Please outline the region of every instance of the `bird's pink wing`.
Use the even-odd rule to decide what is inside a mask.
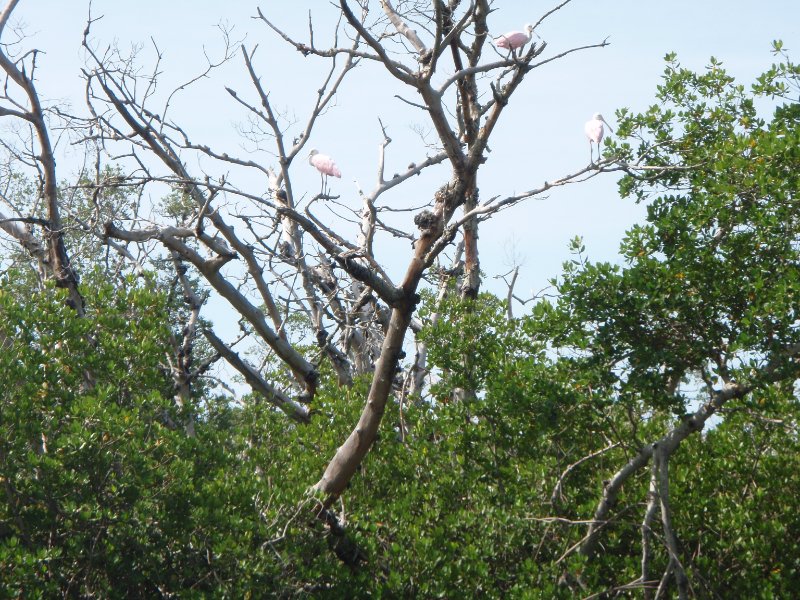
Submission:
[[[496,47],[507,49],[516,49],[522,47],[530,40],[530,36],[526,32],[513,31],[505,34],[499,37],[494,40]]]
[[[312,164],[321,172],[324,174],[340,178],[341,177],[341,173],[334,161],[331,157],[321,154],[315,154],[311,160]]]
[[[519,32],[515,32],[506,34],[505,38],[509,40],[510,47],[515,49],[520,47],[524,45],[528,40],[528,36],[526,34]]]

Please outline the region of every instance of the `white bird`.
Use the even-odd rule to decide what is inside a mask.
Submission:
[[[498,37],[494,41],[496,47],[513,51],[522,47],[532,39],[534,26],[526,23],[524,31],[512,31]]]
[[[333,176],[341,179],[341,172],[333,159],[327,155],[319,153],[316,149],[312,149],[309,154],[308,159],[309,164],[315,167],[320,172],[321,176],[323,191],[325,190],[325,184],[328,176]]]
[[[584,130],[589,141],[590,147],[590,163],[593,163],[593,148],[592,143],[597,144],[598,150],[598,160],[600,156],[600,144],[604,136],[604,123],[613,134],[613,130],[600,113],[595,113],[592,118],[592,119],[586,122]]]

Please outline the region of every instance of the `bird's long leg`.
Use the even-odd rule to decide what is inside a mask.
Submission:
[[[589,142],[590,148],[590,164],[593,164],[593,148],[592,141],[590,138]]]

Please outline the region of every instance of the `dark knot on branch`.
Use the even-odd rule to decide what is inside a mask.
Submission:
[[[292,244],[285,240],[280,242],[279,247],[279,251],[282,257],[288,259],[294,258],[294,250]]]
[[[438,222],[438,218],[436,214],[428,210],[423,210],[414,217],[414,223],[424,234],[434,230]]]

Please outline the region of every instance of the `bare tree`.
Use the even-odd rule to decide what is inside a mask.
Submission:
[[[0,46],[0,66],[6,76],[0,101],[0,117],[9,117],[20,121],[23,129],[20,135],[20,144],[14,145],[3,141],[5,148],[14,159],[35,170],[38,187],[36,204],[41,201],[45,218],[39,218],[27,215],[17,215],[9,217],[0,212],[0,222],[3,230],[17,240],[37,262],[42,278],[53,278],[57,285],[68,290],[70,304],[80,316],[84,314],[84,302],[78,289],[78,276],[71,266],[64,240],[64,234],[58,196],[54,154],[45,112],[34,84],[37,65],[38,50],[10,54],[14,46],[4,41]],[[7,28],[10,18],[19,0],[10,0],[0,15],[0,41]],[[30,225],[40,226],[44,233],[44,244],[40,243],[31,232]]]
[[[292,39],[258,9],[257,19],[301,54],[330,64],[310,113],[302,124],[293,126],[275,107],[272,93],[258,75],[256,49],[241,45],[238,50],[252,86],[250,91],[225,88],[251,119],[254,130],[273,145],[274,164],[267,165],[219,151],[194,141],[175,119],[168,119],[170,96],[163,105],[155,108],[152,88],[140,81],[133,58],[122,58],[111,48],[100,52],[87,33],[84,44],[92,62],[86,72],[92,139],[106,150],[123,141],[129,148],[133,167],[126,180],[144,185],[166,183],[185,191],[193,206],[180,226],[153,225],[131,229],[107,222],[104,233],[109,239],[140,243],[156,240],[203,276],[204,281],[238,312],[249,329],[292,374],[294,390],[269,382],[232,347],[211,331],[206,333],[219,354],[257,390],[296,421],[307,421],[319,380],[319,364],[327,358],[341,384],[348,384],[354,374],[374,373],[362,415],[314,487],[327,505],[341,494],[372,445],[389,398],[402,392],[404,348],[418,300],[418,286],[442,253],[462,233],[464,253],[460,290],[463,297],[474,297],[479,289],[478,224],[501,210],[556,186],[597,175],[607,163],[597,163],[518,195],[479,200],[478,173],[487,159],[488,142],[513,94],[531,70],[578,50],[605,46],[605,41],[542,58],[546,43],[533,43],[521,50],[502,54],[494,50],[489,34],[490,2],[403,3],[397,11],[390,2],[339,2],[342,19],[334,29],[331,45],[319,47],[311,14],[308,41]],[[349,219],[359,227],[355,241],[314,213],[315,201],[337,201],[325,187],[301,210],[301,198],[292,182],[293,168],[305,154],[312,129],[335,98],[343,81],[360,61],[373,61],[422,100],[412,104],[425,114],[437,137],[435,152],[410,163],[406,170],[387,178],[384,159],[392,142],[385,128],[379,148],[376,183],[370,192],[360,192],[361,209]],[[380,219],[379,197],[430,167],[446,163],[451,173],[431,198],[420,199],[414,221],[416,232],[393,228]],[[192,172],[187,164],[194,153],[222,164],[260,173],[270,185],[267,196],[247,191],[231,177]],[[405,275],[398,283],[392,280],[376,255],[376,236],[397,236],[414,242]],[[316,356],[302,355],[286,335],[286,315],[299,312],[309,317],[318,349]],[[416,392],[421,389],[424,352],[412,366]],[[253,211],[227,209],[233,200]],[[235,52],[230,44],[221,61],[230,60]],[[205,77],[221,63],[209,62]]]
[[[411,334],[420,327],[413,317],[425,277],[443,293],[448,279],[456,276],[462,298],[474,298],[480,289],[479,224],[495,214],[556,187],[590,178],[612,166],[607,158],[511,196],[498,191],[486,200],[479,194],[480,170],[489,157],[489,142],[513,96],[531,71],[578,51],[606,46],[605,40],[545,55],[547,44],[539,40],[508,52],[494,47],[488,22],[493,5],[489,0],[390,3],[339,0],[340,19],[331,30],[330,43],[320,47],[315,22],[309,14],[307,40],[293,39],[259,9],[256,21],[299,52],[302,58],[327,65],[322,81],[311,87],[313,103],[305,119],[296,123],[276,108],[277,88],[270,89],[259,75],[257,48],[233,42],[228,36],[220,58],[208,60],[207,67],[165,97],[157,91],[161,54],[157,47],[151,73],[143,73],[135,55],[126,56],[113,46],[104,47],[91,36],[95,20],[91,16],[84,35],[87,116],[71,121],[74,130],[96,160],[94,177],[78,185],[93,193],[119,183],[102,176],[107,163],[123,170],[121,181],[142,196],[146,188],[161,196],[169,189],[186,200],[182,214],[144,218],[140,213],[125,222],[85,223],[85,229],[140,266],[149,257],[171,260],[191,311],[183,339],[174,339],[175,360],[169,363],[176,382],[176,403],[185,404],[195,372],[188,358],[203,302],[183,277],[188,267],[238,315],[244,333],[233,341],[207,328],[203,333],[215,350],[257,392],[299,424],[310,420],[323,360],[332,367],[339,385],[348,385],[356,375],[373,375],[361,416],[312,488],[326,509],[343,492],[375,440],[388,401],[409,391],[421,395],[426,373],[426,349],[420,344],[414,361],[403,362]],[[392,140],[382,123],[374,187],[358,191],[359,210],[349,210],[325,187],[307,201],[292,179],[304,164],[312,131],[338,96],[342,84],[360,63],[372,63],[416,98],[400,100],[423,114],[436,139],[403,170],[388,177],[384,167]],[[251,124],[245,136],[260,148],[270,145],[268,165],[249,155],[236,156],[193,139],[173,110],[175,96],[239,56],[250,89],[224,88]],[[48,260],[28,235],[24,216],[3,228],[51,266],[60,285],[69,288],[79,309],[80,300],[61,238],[53,159],[46,125],[30,77],[36,58],[35,50],[12,61],[2,54],[2,68],[26,95],[27,108],[6,94],[3,115],[22,119],[34,127],[41,151],[17,156],[37,163],[50,219],[42,225],[48,233]],[[408,221],[409,209],[390,215],[380,197],[434,166],[449,172],[428,196],[414,199],[413,227]],[[382,241],[393,237],[412,243],[404,276],[395,282],[377,252]],[[303,315],[311,325],[316,352],[301,352],[287,321],[289,315]],[[266,349],[269,363],[287,377],[251,364],[241,353],[250,343]],[[461,237],[455,263],[445,270],[440,263],[443,253]],[[315,214],[320,202],[340,209],[342,217],[332,221]],[[11,0],[3,13],[0,27],[6,23],[17,2]],[[541,16],[534,28],[567,4],[567,0]],[[254,176],[265,184],[254,190],[248,182]]]

